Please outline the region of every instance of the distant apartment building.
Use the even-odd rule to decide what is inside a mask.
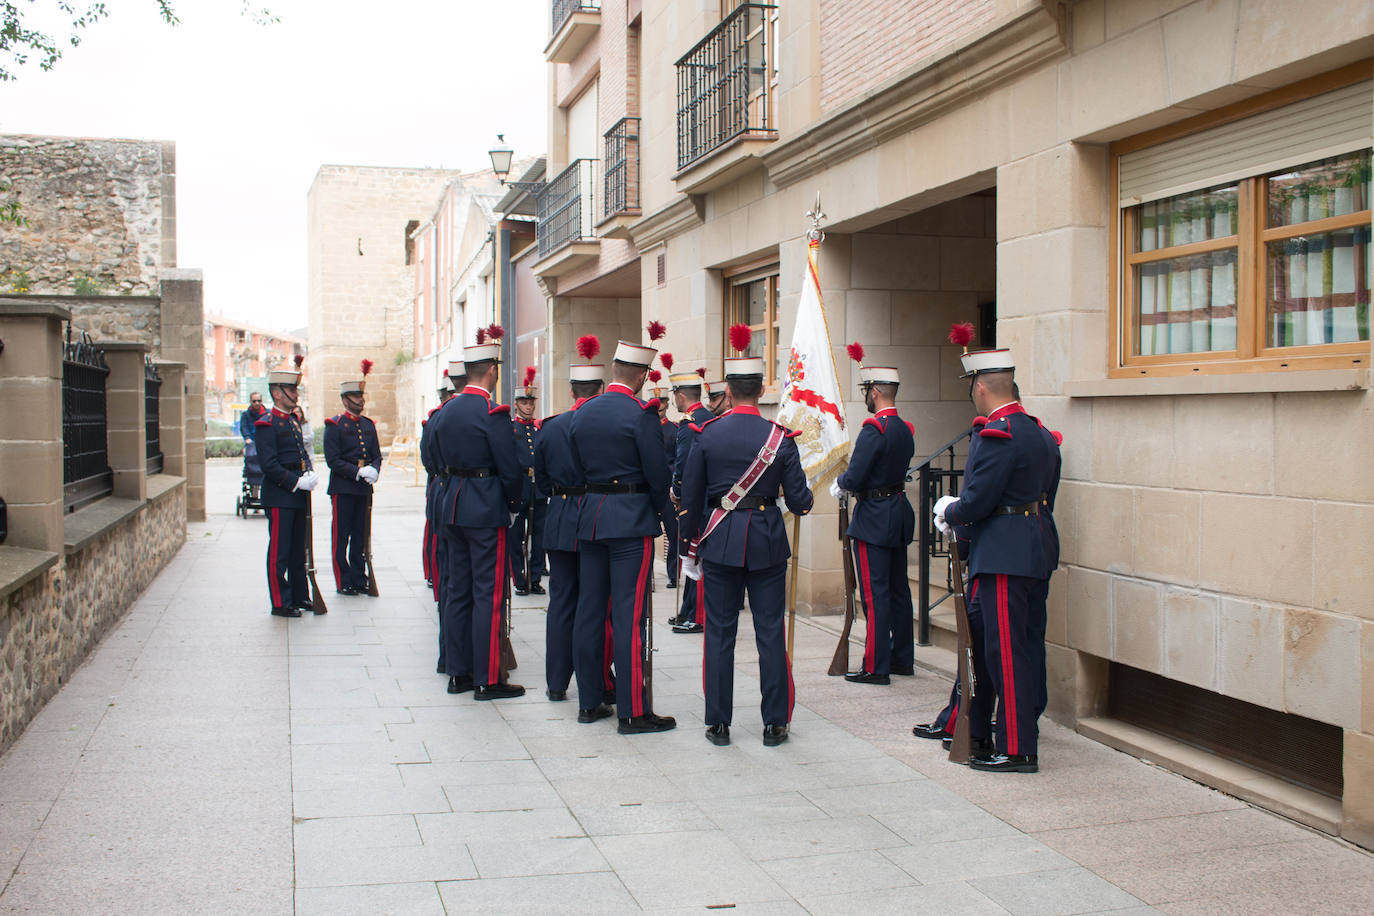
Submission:
[[[301,337],[278,331],[271,331],[220,315],[212,313],[206,315],[204,324],[205,368],[205,398],[207,418],[232,422],[246,405],[249,396],[254,390],[266,394],[266,376],[271,369],[293,365],[294,356],[306,353],[306,342]],[[306,411],[310,414],[310,404],[304,404]]]

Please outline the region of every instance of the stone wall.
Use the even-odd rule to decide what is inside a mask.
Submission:
[[[0,232],[0,288],[13,292],[148,295],[158,293],[158,269],[175,266],[174,144],[151,141],[95,139],[0,135],[0,173],[12,186],[6,198],[18,197],[27,226],[5,226]],[[131,331],[155,330],[155,322],[135,308],[120,328]]]
[[[62,578],[59,567],[49,570],[0,600],[0,752],[7,748],[60,686],[75,665],[67,666],[60,663],[60,652],[50,650],[58,645],[59,622],[63,615]]]

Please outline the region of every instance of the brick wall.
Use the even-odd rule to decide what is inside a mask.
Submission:
[[[820,0],[821,111],[830,112],[918,61],[957,41],[991,20],[995,5],[994,0]]]

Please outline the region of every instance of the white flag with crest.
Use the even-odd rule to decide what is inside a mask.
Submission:
[[[801,295],[776,422],[801,433],[797,440],[802,466],[813,489],[828,481],[846,462],[851,447],[844,415],[844,405],[823,308],[816,261],[820,241],[811,240],[808,245]]]

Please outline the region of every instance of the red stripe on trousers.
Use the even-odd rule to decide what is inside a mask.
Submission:
[[[958,715],[959,704],[957,700],[951,708],[950,714],[944,727],[944,731],[948,734],[953,735],[956,730],[956,722]]]
[[[431,549],[431,530],[430,521],[426,518],[422,540],[422,568],[424,575],[427,580],[432,580]]]
[[[853,538],[860,560],[861,584],[866,593],[864,600],[866,621],[865,656],[864,670],[873,673],[876,662],[876,635],[875,611],[872,595],[872,587],[866,542]]]
[[[641,629],[643,619],[644,599],[647,580],[653,557],[652,538],[644,536],[641,564],[636,583],[632,630],[631,636],[632,693],[632,716],[642,716],[644,712],[643,677],[643,662],[642,658],[643,636]]]
[[[1003,712],[1006,717],[1007,745],[1007,753],[1011,755],[1019,754],[1018,726],[1014,679],[1014,667],[1012,659],[1010,635],[1007,576],[999,573],[996,577],[997,591],[997,605],[999,624],[999,638],[1002,657],[1001,662],[1003,685]]]
[[[273,506],[269,511],[271,521],[269,535],[268,556],[267,560],[269,580],[269,590],[273,608],[282,608],[278,583],[276,556],[279,533],[279,508]]]
[[[695,594],[696,613],[695,618],[696,623],[704,627],[706,620],[706,615],[704,599],[704,574],[703,577],[698,579],[696,583]]]
[[[437,566],[437,546],[439,542],[439,537],[438,532],[430,531],[429,538],[430,564],[432,588],[436,602],[439,598],[439,588],[441,573]]]
[[[337,589],[343,588],[342,573],[338,560],[338,534],[339,508],[337,502],[337,495],[330,495],[332,513],[331,534],[331,560]]]
[[[491,637],[489,641],[488,678],[496,677],[488,683],[498,683],[500,670],[500,648],[504,594],[507,576],[506,541],[506,529],[498,528],[496,565],[493,596]]]

